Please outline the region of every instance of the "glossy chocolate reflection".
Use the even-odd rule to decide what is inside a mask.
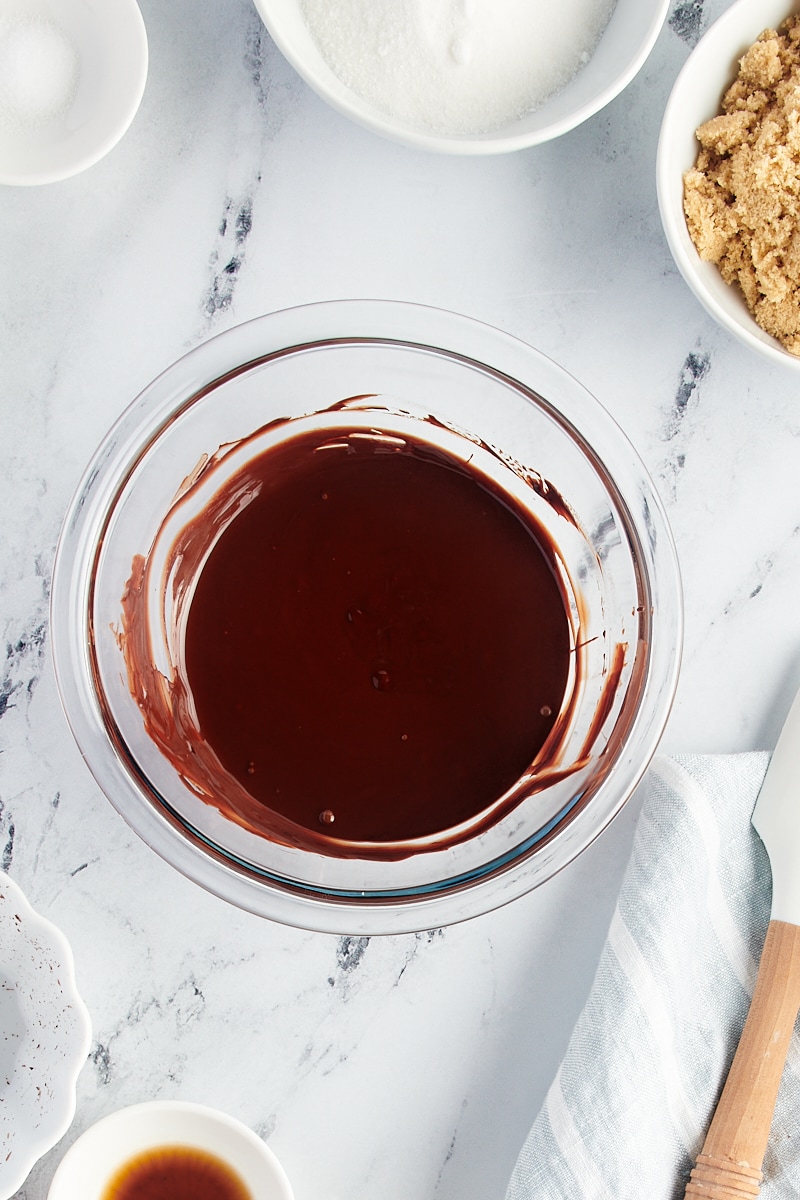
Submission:
[[[576,685],[572,630],[557,551],[534,518],[490,480],[431,443],[340,426],[287,436],[234,471],[180,530],[157,578],[151,561],[137,558],[125,595],[122,637],[130,684],[151,737],[196,792],[258,834],[324,853],[393,857],[429,843],[439,849],[497,820],[515,802],[515,786],[524,774],[554,768]],[[177,601],[172,677],[154,667],[147,606],[154,588],[169,588]],[[212,459],[182,493],[179,504],[217,464]]]

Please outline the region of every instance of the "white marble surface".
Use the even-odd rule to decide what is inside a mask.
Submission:
[[[726,0],[676,2],[648,64],[625,93],[585,125],[554,143],[509,157],[466,160],[428,156],[379,140],[326,108],[279,57],[248,0],[141,0],[152,53],[144,106],[124,140],[103,162],[73,180],[39,189],[0,189],[0,454],[0,616],[5,653],[0,688],[0,863],[73,943],[79,984],[94,1021],[94,1048],[80,1079],[77,1116],[69,1134],[35,1169],[19,1196],[41,1200],[63,1151],[84,1127],[116,1107],[143,1099],[181,1097],[222,1107],[266,1136],[291,1176],[298,1200],[502,1200],[507,1177],[586,995],[628,851],[637,802],[571,867],[540,890],[497,913],[448,930],[365,942],[285,929],[231,909],[181,878],[135,839],[93,783],[71,739],[56,696],[47,638],[49,576],[62,513],[92,450],[119,412],[158,371],[213,332],[271,309],[322,299],[368,296],[412,300],[465,312],[526,339],[574,373],[615,414],[648,464],[669,511],[685,578],[686,663],[663,747],[670,752],[770,748],[800,674],[800,376],[757,359],[711,323],[676,273],[660,229],[653,164],[661,114],[673,80],[699,32],[726,7]]]

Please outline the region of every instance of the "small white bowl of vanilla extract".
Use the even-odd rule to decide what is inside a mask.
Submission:
[[[227,1114],[202,1105],[178,1101],[155,1101],[138,1104],[116,1111],[89,1128],[66,1153],[54,1175],[47,1200],[293,1200],[292,1188],[276,1156],[250,1128]]]

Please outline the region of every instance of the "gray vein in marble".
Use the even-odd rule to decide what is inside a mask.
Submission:
[[[14,642],[6,642],[5,659],[0,687],[0,720],[10,708],[18,707],[18,700],[24,697],[29,701],[32,697],[40,678],[47,634],[46,606],[37,606],[26,627]]]
[[[244,262],[248,237],[252,229],[253,199],[255,190],[260,179],[260,173],[254,183],[237,199],[227,195],[218,229],[218,240],[210,261],[212,279],[203,302],[203,309],[207,318],[212,319],[219,313],[225,311],[232,303],[238,274]]]
[[[244,63],[248,71],[262,119],[262,128],[268,139],[274,138],[284,124],[289,110],[286,101],[300,82],[296,77],[283,56],[274,45],[259,17],[254,12],[249,19],[245,35]]]
[[[245,30],[244,65],[253,88],[258,113],[257,118],[261,138],[257,140],[254,155],[252,143],[248,138],[246,155],[231,147],[231,172],[236,180],[235,186],[229,183],[217,232],[217,242],[210,255],[211,279],[201,306],[208,323],[230,308],[233,300],[238,276],[244,264],[248,239],[252,230],[254,201],[261,181],[261,172],[258,165],[263,139],[272,137],[278,131],[271,121],[272,108],[270,98],[274,85],[271,71],[267,69],[267,47],[272,45],[259,18],[254,12]]]
[[[708,374],[710,367],[710,355],[690,352],[684,361],[682,368],[678,387],[675,394],[674,406],[667,430],[667,436],[670,440],[677,435],[693,399],[699,402],[699,394],[695,396],[698,386]]]
[[[107,1086],[112,1077],[112,1063],[110,1047],[98,1041],[91,1051],[89,1057],[89,1061],[94,1068],[99,1086]]]
[[[6,825],[5,832],[5,841],[0,852],[0,866],[4,872],[8,873],[13,861],[14,842],[16,831],[13,819],[9,818]],[[0,817],[4,815],[5,806],[2,800],[0,800]]]
[[[46,849],[49,835],[55,824],[61,799],[61,793],[57,790],[50,801],[45,813],[44,819],[39,836],[35,844],[35,850],[32,864],[34,872],[38,872],[40,867],[40,858],[43,852],[47,853]]]
[[[33,576],[37,580],[40,594],[21,629],[17,628],[6,641],[4,660],[0,675],[0,720],[12,710],[26,710],[38,684],[43,669],[48,630],[50,587],[50,576],[43,554],[36,554],[33,558]],[[26,555],[26,568],[29,561]]]
[[[662,435],[668,454],[660,470],[660,477],[666,485],[673,500],[676,496],[678,479],[686,463],[686,449],[690,435],[686,428],[687,419],[699,408],[701,396],[700,385],[710,372],[711,362],[708,354],[692,351],[686,357],[682,365],[672,405],[664,424]]]
[[[445,927],[435,927],[416,934],[415,937],[418,942],[424,942],[427,944],[431,944],[436,941],[440,941],[444,939],[446,932]]]
[[[784,554],[784,547],[800,536],[800,525],[796,525],[781,545],[758,557],[752,564],[741,585],[725,605],[722,611],[724,617],[735,615],[761,593],[774,568]]]
[[[347,1063],[349,1055],[349,1048],[337,1050],[333,1044],[326,1044],[320,1047],[312,1040],[307,1042],[297,1060],[298,1075],[292,1091],[296,1095],[305,1079],[317,1077],[321,1079],[325,1079],[332,1075],[338,1068]]]
[[[334,990],[334,1008],[327,1004],[319,1012],[319,1022],[313,1034],[305,1039],[297,1058],[293,1091],[299,1091],[304,1080],[312,1078],[326,1079],[350,1062],[351,1055],[363,1039],[365,1028],[372,1025],[383,1006],[374,1004],[374,990],[377,985],[385,996],[398,987],[408,968],[426,947],[444,939],[444,931],[437,929],[411,936],[394,939],[377,939],[380,944],[376,949],[378,960],[364,968],[364,961],[374,940],[368,937],[346,936],[336,940],[336,971],[327,977],[327,985]],[[328,1040],[325,1031],[336,1026],[337,1015],[345,1006],[354,1013],[352,1035],[349,1044]],[[395,945],[399,951],[399,966],[391,949]],[[387,964],[384,957],[386,953],[395,963]]]
[[[679,38],[692,48],[696,45],[700,38],[702,30],[704,0],[686,0],[677,4],[669,19],[669,25]]]
[[[394,987],[398,986],[406,971],[424,947],[434,942],[443,940],[446,932],[444,928],[436,928],[416,933],[410,949],[396,977]]]
[[[277,1117],[275,1113],[271,1113],[266,1119],[254,1125],[254,1131],[263,1141],[268,1142],[277,1127]]]
[[[206,1005],[206,998],[194,974],[190,974],[167,1000],[167,1006],[174,1019],[177,1028],[181,1028],[198,1019],[202,1014]]]
[[[135,1001],[121,1020],[116,1028],[105,1041],[98,1041],[88,1060],[93,1065],[99,1086],[104,1087],[110,1084],[115,1074],[114,1044],[123,1034],[142,1024],[151,1011],[162,1012],[162,1007],[156,998],[152,997],[147,1002]]]
[[[345,936],[340,938],[337,945],[336,956],[337,967],[343,972],[348,973],[359,967],[369,946],[369,938],[365,936]]]
[[[243,60],[252,87],[257,109],[257,138],[254,149],[252,140],[247,141],[247,157],[251,157],[251,166],[243,171],[251,177],[242,184],[243,155],[236,155],[235,146],[231,148],[231,169],[240,179],[239,186],[229,188],[218,229],[218,239],[210,260],[212,277],[202,304],[203,313],[209,322],[230,308],[233,301],[237,278],[244,264],[248,238],[252,230],[254,202],[262,178],[259,163],[264,141],[270,141],[275,137],[286,119],[287,107],[285,103],[277,103],[279,93],[292,91],[292,78],[286,63],[273,44],[257,14],[253,12],[246,26]]]
[[[349,989],[354,974],[362,964],[369,946],[370,938],[365,936],[343,936],[337,939],[336,948],[336,973],[328,976],[327,981],[328,985],[333,988],[339,986]]]
[[[250,76],[259,106],[264,111],[268,110],[268,103],[273,84],[271,75],[267,68],[267,58],[266,49],[268,42],[268,34],[260,19],[254,13],[247,24],[244,60]]]
[[[438,1192],[439,1188],[448,1165],[452,1158],[455,1151],[458,1140],[460,1121],[463,1116],[467,1106],[467,1101],[465,1097],[461,1103],[459,1117],[451,1137],[439,1168],[434,1189],[434,1194]]]

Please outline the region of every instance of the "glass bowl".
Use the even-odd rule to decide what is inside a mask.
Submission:
[[[88,765],[114,806],[151,847],[193,880],[243,908],[298,927],[341,933],[407,932],[452,923],[504,904],[552,876],[597,836],[630,796],[655,750],[675,693],[682,636],[682,605],[675,551],[661,504],[636,453],[602,407],[568,374],[530,347],[479,322],[429,308],[392,302],[345,301],[276,312],[233,329],[192,350],[151,384],[121,417],[93,458],[67,514],[56,557],[52,597],[52,635],[56,673],[65,712]],[[146,655],[155,669],[152,686],[172,689],[177,639],[170,549],[208,499],[209,459],[225,480],[279,432],[320,428],[338,434],[344,426],[359,436],[425,442],[434,452],[469,466],[542,530],[555,551],[571,636],[572,676],[556,748],[545,769],[535,760],[484,818],[448,837],[412,840],[390,855],[371,845],[300,845],[234,817],[212,788],[199,788],[147,731],[128,668],[123,597],[139,555],[153,566],[144,599],[151,616]]]

